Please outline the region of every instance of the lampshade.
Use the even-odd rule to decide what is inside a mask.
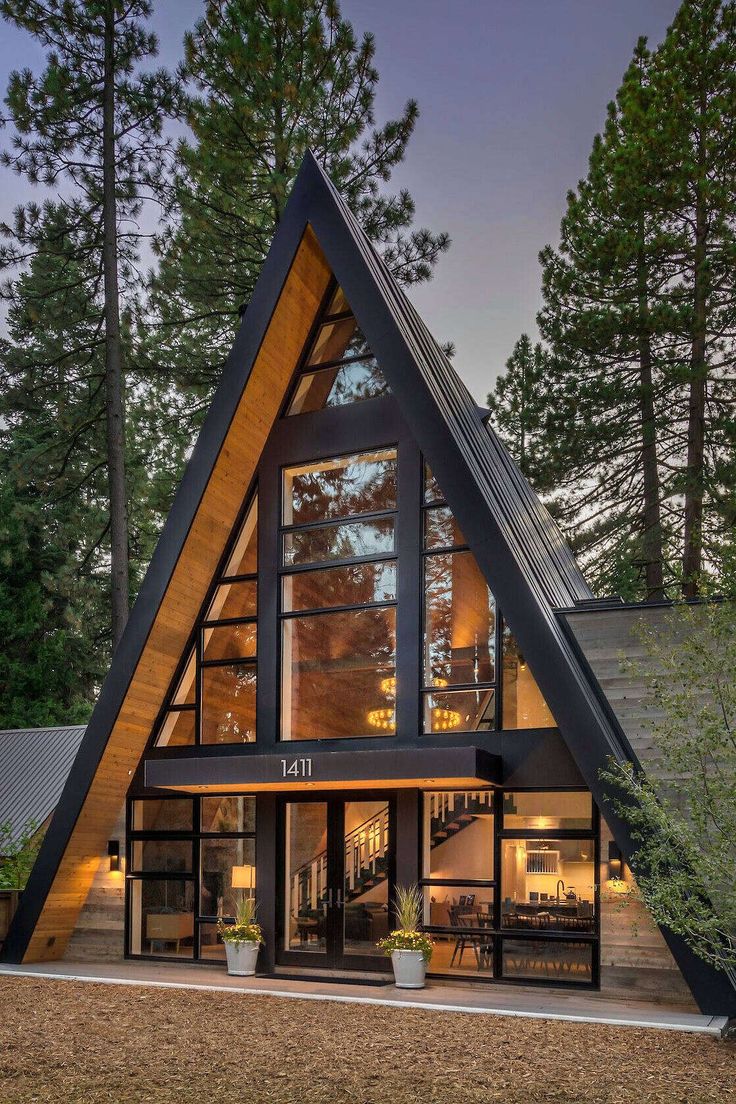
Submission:
[[[256,873],[254,865],[245,864],[247,865],[233,866],[232,871],[232,888],[238,888],[251,889],[255,888],[255,877]]]

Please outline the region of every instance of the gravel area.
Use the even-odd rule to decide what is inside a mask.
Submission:
[[[272,997],[80,983],[26,978],[1,978],[0,983],[0,1104],[98,1104],[104,1102],[147,1104],[221,1104],[410,1104],[491,1104],[562,1104],[702,1104],[736,1102],[736,1044],[701,1036],[662,1031],[284,999]]]

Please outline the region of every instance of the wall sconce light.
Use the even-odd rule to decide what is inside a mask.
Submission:
[[[120,841],[116,839],[112,839],[108,841],[108,846],[107,851],[109,859],[109,868],[111,872],[116,872],[120,870]]]
[[[623,867],[622,853],[615,841],[610,841],[608,845],[608,865],[609,879],[613,881],[617,881],[622,879]]]

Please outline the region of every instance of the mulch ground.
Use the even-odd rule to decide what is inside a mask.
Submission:
[[[0,1103],[135,1104],[262,1104],[461,1104],[499,1102],[506,1104],[651,1104],[725,1104],[736,1099],[736,1044],[701,1036],[659,1031],[263,997],[4,977],[0,981]]]

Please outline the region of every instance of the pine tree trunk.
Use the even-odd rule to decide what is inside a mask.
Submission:
[[[521,381],[520,419],[519,454],[519,467],[524,477],[528,476],[526,458],[526,406],[525,399],[527,383],[526,374],[526,368],[522,364]]]
[[[695,211],[695,243],[693,259],[693,324],[691,344],[689,401],[688,408],[688,443],[685,496],[683,557],[683,597],[688,598],[698,597],[702,567],[702,537],[704,481],[705,402],[707,369],[706,354],[707,298],[706,274],[707,246],[707,213],[703,187],[705,168],[704,134],[701,127],[699,138],[699,159]],[[701,105],[701,120],[706,106]]]
[[[103,269],[104,279],[106,432],[111,544],[111,615],[113,648],[117,646],[127,622],[129,607],[128,531],[125,466],[125,435],[117,253],[117,216],[116,193],[115,134],[114,6],[111,0],[107,0],[105,11],[103,109]]]
[[[665,598],[663,576],[663,558],[659,475],[657,451],[657,438],[653,386],[652,359],[647,278],[644,260],[640,254],[638,264],[640,402],[641,434],[641,454],[643,485],[643,533],[642,548],[645,565],[646,600],[653,601]]]

